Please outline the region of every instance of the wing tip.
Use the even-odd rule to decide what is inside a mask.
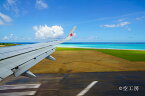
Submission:
[[[75,35],[74,31],[76,30],[76,26],[74,26],[69,35],[71,37],[73,37]]]
[[[76,26],[74,26],[67,37],[66,38],[65,40],[69,40],[73,38],[71,37],[74,37],[76,34],[73,32],[76,30]]]

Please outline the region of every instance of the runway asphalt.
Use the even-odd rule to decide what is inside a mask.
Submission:
[[[25,96],[23,95],[30,96],[145,96],[145,71],[139,71],[141,72],[133,71],[131,72],[96,72],[82,73],[54,74],[36,74],[37,78],[33,78],[21,77],[15,78],[11,77],[6,80],[2,82],[1,81],[0,92],[0,96]]]

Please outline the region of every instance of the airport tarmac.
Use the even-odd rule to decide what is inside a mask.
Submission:
[[[11,77],[7,78],[8,79],[2,82],[1,81],[0,92],[0,96],[25,96],[23,95],[30,96],[145,96],[145,71],[139,71],[141,72],[134,71],[130,72],[96,72],[82,73],[54,74],[36,74],[37,76],[37,78],[33,78],[21,77],[15,78]]]

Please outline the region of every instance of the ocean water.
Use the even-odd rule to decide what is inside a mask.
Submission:
[[[145,43],[63,43],[65,44],[60,44],[56,47],[70,47],[85,48],[91,48],[106,49],[122,49],[137,50],[145,50]]]
[[[83,48],[91,48],[106,49],[122,49],[137,50],[145,50],[145,42],[69,42],[65,43],[57,45],[57,47],[68,47]],[[23,44],[30,44],[39,43],[37,42],[5,42],[3,43],[8,43]]]

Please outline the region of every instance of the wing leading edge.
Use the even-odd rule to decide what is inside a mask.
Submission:
[[[20,46],[16,46],[10,47],[0,48],[0,77],[0,81],[12,74],[17,77],[21,75],[29,77],[36,77],[33,73],[29,71],[29,69],[45,58],[52,60],[55,60],[55,58],[49,55],[52,54],[55,50],[55,45],[59,44],[71,39],[75,35],[74,30],[75,32],[76,27],[73,27],[73,28],[70,32],[68,36],[60,41],[55,41],[44,43],[33,44]]]

